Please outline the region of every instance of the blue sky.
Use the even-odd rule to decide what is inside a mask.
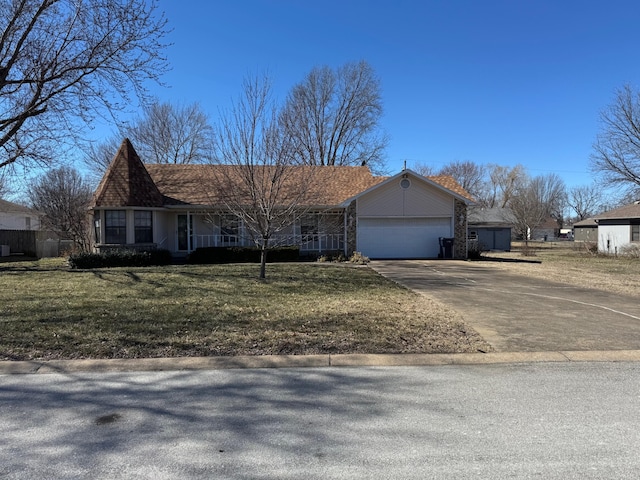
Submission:
[[[348,0],[298,1],[290,0],[185,1],[160,0],[159,4],[173,29],[168,57],[173,70],[164,78],[170,88],[154,88],[153,93],[163,100],[175,102],[199,102],[214,124],[220,108],[226,108],[241,92],[241,81],[248,75],[268,71],[277,97],[282,101],[289,90],[315,66],[337,67],[349,61],[367,60],[380,78],[385,112],[381,125],[390,137],[386,164],[390,174],[400,170],[405,159],[409,167],[418,162],[438,168],[454,160],[468,160],[481,164],[524,165],[532,175],[556,172],[569,186],[590,183],[589,157],[599,126],[598,113],[613,101],[615,90],[628,82],[635,87],[640,83],[639,38],[640,3],[636,1],[550,0],[415,0]]]

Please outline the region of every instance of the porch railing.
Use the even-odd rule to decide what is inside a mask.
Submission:
[[[270,246],[291,246],[295,245],[300,246],[301,252],[313,252],[342,251],[344,248],[344,234],[307,234],[303,235],[289,234],[273,235],[270,241]],[[214,235],[203,235],[199,234],[194,236],[194,243],[193,248],[208,247],[231,246],[251,246],[255,244],[249,239],[241,236],[216,234]]]

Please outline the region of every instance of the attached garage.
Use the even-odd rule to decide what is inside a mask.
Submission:
[[[347,228],[351,225],[356,240],[352,247],[367,257],[377,259],[405,259],[438,258],[441,251],[440,238],[448,239],[443,245],[444,254],[454,258],[467,258],[467,242],[466,221],[467,205],[473,202],[450,176],[425,177],[408,170],[404,171],[366,190],[354,198],[355,214],[346,218]]]
[[[384,218],[358,218],[357,235],[357,250],[371,258],[437,258],[440,251],[439,237],[452,237],[452,218],[420,218],[406,217]]]

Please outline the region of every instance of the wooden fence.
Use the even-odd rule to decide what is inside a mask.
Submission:
[[[73,242],[68,240],[61,240],[58,235],[53,232],[40,230],[0,230],[0,245],[8,245],[10,255],[22,255],[26,257],[35,257],[39,258],[48,257],[56,257],[61,255],[70,250],[73,246]]]

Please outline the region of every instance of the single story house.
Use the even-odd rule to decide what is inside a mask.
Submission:
[[[549,241],[556,240],[559,236],[560,232],[560,228],[556,219],[550,217],[540,225],[530,231],[530,240]]]
[[[494,250],[507,251],[511,251],[511,244],[513,221],[511,218],[511,210],[504,208],[491,208],[473,207],[469,209],[468,220],[468,237],[470,248],[476,248],[480,251],[489,251]]]
[[[624,253],[625,249],[634,248],[632,247],[640,248],[640,202],[635,202],[631,204],[605,212],[594,217],[598,225],[597,232],[598,251],[603,253],[614,254]]]
[[[441,250],[440,238],[453,238],[452,257],[467,258],[467,206],[473,204],[473,198],[450,176],[424,177],[408,169],[389,177],[373,176],[367,167],[318,167],[286,167],[291,169],[312,168],[314,175],[314,195],[299,205],[305,212],[285,229],[274,233],[274,241],[281,245],[299,245],[303,254],[342,252],[347,256],[357,251],[371,258],[437,258]],[[175,256],[185,255],[199,247],[220,246],[247,246],[252,244],[240,219],[230,214],[216,189],[207,180],[216,171],[238,167],[218,165],[143,164],[129,140],[125,139],[104,175],[95,193],[90,207],[95,233],[94,250],[99,251],[112,248],[167,249]]]
[[[4,200],[0,199],[0,230],[39,230],[41,223],[41,214],[34,210],[24,206]]]
[[[598,224],[594,218],[588,218],[575,223],[574,222],[573,229],[573,238],[575,242],[597,243],[598,237]]]

